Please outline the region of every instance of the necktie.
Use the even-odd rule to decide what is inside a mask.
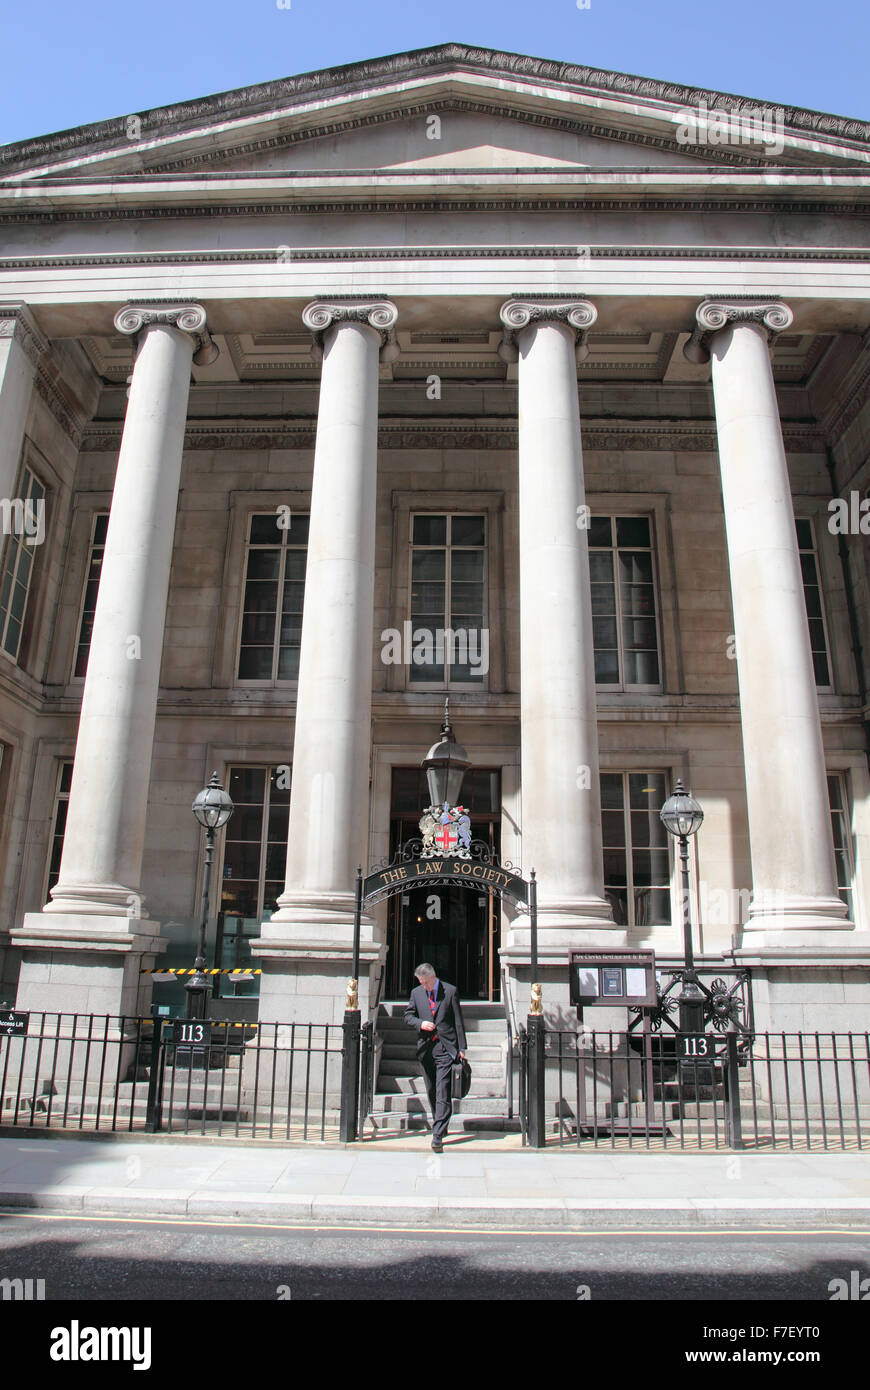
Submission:
[[[435,996],[435,991],[432,990],[428,992],[429,994],[430,1010],[434,1019],[436,1009]],[[437,1039],[437,1033],[433,1032],[433,1039]]]

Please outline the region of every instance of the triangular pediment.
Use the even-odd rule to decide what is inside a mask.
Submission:
[[[190,176],[413,171],[464,169],[566,171],[638,169],[680,172],[712,167],[861,168],[870,163],[870,127],[864,123],[578,66],[450,44],[337,69],[326,70],[132,115],[0,149],[0,172],[8,178],[156,179]],[[727,113],[695,127],[686,135],[687,113]]]
[[[339,171],[437,169],[580,169],[634,166],[671,168],[697,166],[697,157],[659,141],[632,139],[615,130],[612,135],[591,134],[580,121],[538,113],[495,112],[482,101],[476,104],[430,103],[413,112],[403,111],[367,120],[364,116],[327,134],[299,133],[264,150],[249,149],[228,152],[199,167],[228,172]]]

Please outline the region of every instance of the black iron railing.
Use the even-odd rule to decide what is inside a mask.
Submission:
[[[91,1131],[141,1131],[309,1141],[338,1138],[343,1044],[343,1026],[334,1024],[241,1023],[227,1020],[172,1020],[95,1015],[30,1012],[25,1035],[0,1037],[0,1125]],[[370,1026],[361,1057],[371,1067]],[[360,1094],[367,1095],[371,1084],[367,1081]]]
[[[595,1148],[809,1150],[862,1150],[870,1148],[870,1034],[704,1033],[696,1042],[671,1032],[646,1033],[545,1030],[543,1076],[529,1076],[534,1060],[522,1027],[515,1052],[524,1145],[530,1142],[530,1094],[543,1085],[545,1100],[544,1143]]]

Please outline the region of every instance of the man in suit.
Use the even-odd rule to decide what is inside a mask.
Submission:
[[[409,1005],[404,1016],[405,1022],[418,1031],[417,1057],[425,1077],[433,1124],[432,1150],[437,1153],[443,1152],[443,1141],[452,1113],[451,1086],[451,1068],[454,1061],[465,1056],[466,1038],[459,1000],[455,986],[439,980],[432,965],[424,962],[414,972],[419,985],[412,990]]]

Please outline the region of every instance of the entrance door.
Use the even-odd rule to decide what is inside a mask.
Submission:
[[[387,992],[390,998],[406,998],[415,983],[413,972],[417,965],[428,960],[439,976],[456,985],[462,998],[490,1000],[501,996],[498,951],[499,901],[492,892],[456,885],[427,885],[390,898],[388,925]],[[469,809],[473,839],[483,840],[498,854],[500,811],[500,772],[470,769],[466,774],[458,802]],[[393,812],[391,820],[391,853],[404,841],[419,835],[419,817],[429,800],[423,771],[418,768],[396,768],[393,772]]]
[[[402,914],[404,940],[405,980],[400,996],[414,986],[413,970],[424,961],[432,963],[439,977],[456,985],[462,999],[485,999],[490,996],[487,964],[490,894],[455,885],[430,885],[409,892]]]

